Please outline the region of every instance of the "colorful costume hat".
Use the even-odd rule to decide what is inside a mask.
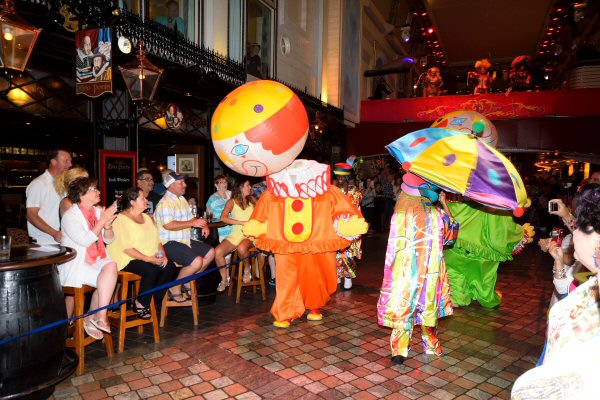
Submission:
[[[333,171],[335,175],[346,176],[347,176],[351,175],[352,171],[352,167],[350,164],[346,163],[336,163]]]

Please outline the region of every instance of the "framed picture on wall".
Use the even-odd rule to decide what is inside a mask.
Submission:
[[[189,177],[198,177],[198,154],[175,154],[175,164],[176,172],[178,173],[187,175]]]

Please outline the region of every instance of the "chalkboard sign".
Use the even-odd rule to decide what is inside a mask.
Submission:
[[[100,150],[100,180],[99,184],[102,198],[104,205],[111,205],[122,193],[125,189],[136,186],[135,178],[137,171],[137,161],[135,152]]]

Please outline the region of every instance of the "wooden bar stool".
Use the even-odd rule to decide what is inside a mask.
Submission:
[[[264,277],[264,258],[258,250],[254,247],[249,250],[249,256],[255,255],[249,259],[252,278],[249,282],[245,283],[243,281],[243,273],[244,267],[242,261],[239,261],[239,256],[236,250],[232,256],[231,277],[231,283],[229,287],[228,296],[232,295],[234,283],[237,284],[236,297],[236,303],[239,303],[240,299],[241,291],[243,287],[252,287],[253,293],[256,293],[256,287],[260,286],[262,293],[262,301],[266,300],[266,289]]]
[[[151,318],[147,320],[137,318],[137,312],[133,308],[127,309],[127,303],[122,303],[119,308],[119,312],[112,311],[108,313],[108,318],[111,324],[115,324],[119,331],[118,353],[125,351],[124,350],[126,329],[130,328],[137,327],[138,334],[143,334],[144,325],[152,324],[154,340],[155,343],[159,343],[160,339],[158,323],[158,319],[155,306],[154,298],[153,296],[150,305]],[[119,271],[117,281],[120,286],[119,299],[123,300],[128,298],[129,288],[132,285],[131,297],[135,298],[139,294],[139,290],[141,281],[141,276],[130,272]]]
[[[85,364],[85,347],[97,340],[85,334],[84,325],[84,317],[75,320],[73,326],[68,328],[68,336],[66,340],[66,347],[74,349],[79,358],[79,362],[76,371],[76,375],[83,375]],[[63,286],[63,293],[74,297],[74,315],[82,315],[84,311],[85,294],[92,292],[97,288],[85,285],[80,288]],[[114,351],[112,335],[103,332],[104,336],[104,341],[108,358],[114,356]]]
[[[160,327],[163,327],[168,313],[168,308],[173,307],[187,307],[191,306],[193,315],[194,325],[197,326],[198,324],[199,309],[198,304],[198,297],[196,285],[196,280],[191,280],[193,281],[188,282],[190,286],[191,298],[183,302],[177,302],[169,299],[169,293],[168,288],[163,299],[161,307]]]

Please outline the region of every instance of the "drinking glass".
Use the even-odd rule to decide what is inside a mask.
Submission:
[[[11,243],[12,239],[11,236],[7,235],[1,235],[0,238],[0,260],[2,261],[6,261],[10,259],[10,255]]]

